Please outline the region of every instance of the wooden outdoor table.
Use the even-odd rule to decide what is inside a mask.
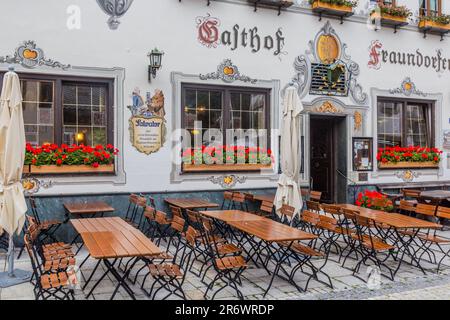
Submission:
[[[275,199],[275,194],[265,194],[263,195],[255,195],[253,196],[254,200],[263,201],[265,201],[273,203]]]
[[[393,227],[397,229],[417,229],[440,228],[443,227],[439,224],[432,222],[403,215],[402,214],[385,212],[380,210],[374,210],[369,208],[365,208],[350,204],[338,204],[339,207],[359,211],[361,216],[371,219],[378,223],[386,224]]]
[[[84,289],[91,279],[101,261],[103,261],[107,269],[105,274],[93,287],[87,296],[88,298],[107,273],[112,273],[118,282],[117,288],[121,286],[127,291],[130,296],[134,299],[134,293],[125,281],[134,264],[121,276],[115,266],[118,259],[125,258],[134,258],[154,256],[162,253],[162,250],[158,247],[139,230],[128,224],[122,219],[118,217],[113,217],[109,218],[98,218],[72,219],[71,222],[76,230],[79,232],[89,253],[89,256],[99,260],[92,274],[86,282]],[[113,299],[117,290],[115,290],[111,299]],[[87,259],[79,266],[82,266]],[[108,261],[113,259],[113,262]]]
[[[171,205],[178,207],[185,210],[188,209],[192,210],[193,209],[199,209],[216,208],[220,206],[218,204],[209,202],[205,200],[193,198],[166,198],[165,201],[166,202]]]
[[[103,214],[109,212],[113,212],[116,210],[105,202],[94,202],[82,203],[76,202],[78,203],[65,203],[63,204],[66,210],[69,214],[80,216],[84,215],[88,215]]]
[[[201,214],[211,218],[216,219],[222,221],[226,223],[240,221],[249,221],[262,220],[266,218],[251,213],[239,210],[212,210],[210,211],[200,211]]]
[[[263,218],[258,220],[244,221],[230,221],[228,224],[237,229],[241,231],[254,236],[264,241],[269,242],[295,241],[308,240],[312,240],[317,238],[317,236],[286,225],[266,218],[261,217]]]
[[[442,201],[450,198],[450,191],[444,190],[431,190],[429,191],[422,191],[420,195],[421,197],[438,200]]]

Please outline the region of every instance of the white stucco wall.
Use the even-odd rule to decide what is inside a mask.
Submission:
[[[116,31],[110,30],[106,23],[108,16],[103,13],[95,1],[83,0],[0,0],[0,56],[11,55],[24,40],[34,40],[44,51],[47,57],[76,66],[110,68],[117,67],[125,69],[125,77],[122,107],[131,104],[131,92],[137,86],[144,92],[159,88],[165,92],[168,133],[172,131],[172,118],[175,108],[181,107],[173,104],[171,73],[199,74],[215,71],[218,64],[228,57],[240,68],[241,73],[262,80],[279,80],[282,88],[288,83],[294,74],[293,63],[297,56],[305,53],[308,42],[313,39],[328,19],[324,17],[320,23],[303,2],[278,16],[275,10],[261,8],[255,13],[246,1],[231,0],[213,1],[208,8],[205,1],[191,0],[135,0]],[[396,34],[388,27],[375,32],[366,26],[368,1],[361,0],[355,15],[341,25],[338,20],[330,19],[332,25],[342,42],[348,44],[347,52],[360,67],[358,81],[369,96],[367,116],[364,123],[364,136],[374,136],[372,113],[373,104],[371,88],[386,90],[399,87],[404,78],[409,76],[419,90],[427,93],[442,94],[442,117],[438,118],[440,130],[450,129],[450,71],[437,72],[431,68],[422,68],[385,64],[378,70],[367,68],[368,50],[372,40],[380,40],[388,51],[414,52],[418,47],[422,53],[434,56],[437,49],[442,49],[442,56],[450,60],[450,37],[441,42],[439,36],[429,35],[425,40],[414,24],[404,28]],[[58,184],[47,190],[43,190],[42,194],[149,191],[222,189],[209,181],[196,181],[171,184],[171,144],[169,140],[159,152],[147,156],[138,152],[131,146],[128,128],[129,110],[123,108],[123,150],[126,184],[96,183]],[[279,59],[266,49],[254,54],[249,48],[240,47],[232,52],[229,47],[206,48],[197,41],[196,17],[208,14],[221,19],[221,30],[231,30],[236,23],[242,28],[258,27],[260,35],[273,35],[281,27],[285,40],[284,55]],[[162,68],[150,85],[147,74],[148,59],[146,53],[156,46],[165,51]],[[444,153],[440,171],[421,175],[415,181],[450,180],[450,170],[446,170],[447,159]],[[81,29],[69,30],[66,25],[68,17],[67,8],[76,4],[81,10]],[[267,179],[250,180],[237,186],[242,188],[265,187],[275,187],[275,181]],[[402,182],[397,178],[378,176],[376,172],[368,176],[371,182]],[[398,0],[399,4],[408,5],[414,13],[418,13],[418,0]],[[41,67],[28,71],[35,73],[52,71]],[[348,98],[336,98],[346,104],[356,105]],[[308,95],[303,99],[307,103],[318,97]],[[450,11],[449,1],[444,1],[444,12]],[[436,147],[442,147],[442,139],[439,133]],[[19,66],[15,69],[19,72],[25,70]],[[8,65],[0,65],[4,70]]]

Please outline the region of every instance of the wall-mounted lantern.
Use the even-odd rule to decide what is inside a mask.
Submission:
[[[148,67],[149,77],[149,78],[150,83],[152,78],[156,78],[156,74],[159,69],[161,68],[162,64],[162,57],[164,54],[164,52],[159,50],[155,47],[148,55],[150,62],[149,69]]]

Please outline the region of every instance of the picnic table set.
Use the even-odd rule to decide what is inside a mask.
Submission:
[[[332,253],[337,254],[342,267],[347,267],[349,259],[357,264],[352,268],[354,276],[361,279],[360,267],[369,262],[376,264],[384,276],[393,281],[402,264],[417,268],[424,273],[431,271],[423,266],[424,259],[440,268],[443,260],[450,253],[442,247],[450,241],[434,233],[443,227],[437,219],[422,219],[401,212],[406,200],[401,200],[398,213],[381,211],[349,204],[324,204],[315,196],[305,199],[304,209],[297,216],[293,207],[285,205],[277,212],[273,203],[276,197],[272,194],[260,195],[226,191],[222,205],[204,199],[186,198],[169,198],[163,199],[170,209],[169,213],[158,209],[153,198],[149,196],[130,194],[127,211],[119,215],[113,207],[102,201],[65,203],[65,220],[59,223],[71,223],[77,234],[70,245],[56,241],[51,229],[57,226],[56,222],[43,221],[34,198],[30,197],[34,209],[29,217],[25,237],[25,247],[32,260],[37,298],[74,299],[72,282],[85,280],[81,288],[88,299],[108,276],[112,277],[115,287],[110,299],[114,299],[121,288],[132,299],[136,299],[135,284],[152,300],[161,292],[165,292],[164,299],[174,295],[186,300],[183,285],[187,272],[197,276],[205,283],[204,299],[212,299],[227,286],[234,291],[237,298],[244,299],[241,289],[245,284],[245,274],[253,268],[261,268],[267,273],[264,297],[270,291],[275,279],[279,278],[293,286],[300,292],[306,292],[311,281],[317,281],[333,288],[333,282],[325,267]],[[435,218],[445,216],[450,210],[436,205],[433,212],[430,204],[419,202],[408,209],[428,213]],[[437,244],[444,256],[437,260],[429,241]],[[88,273],[85,267],[87,260],[95,260],[95,268]],[[78,265],[83,279],[74,279],[73,266]],[[88,254],[82,261],[78,261],[78,253],[83,246]],[[213,274],[213,281],[205,282],[206,273]],[[201,266],[197,272],[191,268],[194,263]],[[258,211],[247,210],[258,206]],[[425,202],[431,194],[425,193]]]

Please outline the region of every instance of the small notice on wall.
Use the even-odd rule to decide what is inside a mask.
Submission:
[[[161,90],[155,90],[153,97],[148,91],[145,102],[140,94],[140,90],[136,88],[133,93],[133,105],[129,106],[132,116],[129,121],[130,127],[130,139],[132,144],[138,151],[148,155],[156,152],[164,145],[166,129],[165,123],[164,95]]]

